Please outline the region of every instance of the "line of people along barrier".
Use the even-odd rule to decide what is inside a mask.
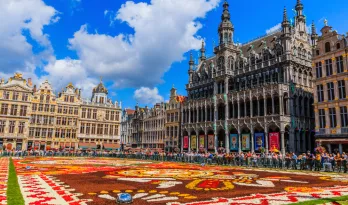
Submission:
[[[309,152],[301,154],[298,156],[294,153],[288,153],[283,156],[281,153],[262,153],[258,154],[249,152],[245,153],[205,153],[185,152],[179,153],[157,152],[148,152],[144,151],[132,152],[106,151],[97,151],[93,150],[89,151],[84,150],[72,151],[59,150],[55,151],[32,150],[30,151],[18,151],[0,150],[0,156],[19,157],[28,157],[32,156],[37,157],[105,157],[125,159],[131,159],[174,162],[193,163],[204,165],[209,164],[232,166],[255,167],[273,168],[284,169],[301,170],[324,171],[347,172],[347,163],[348,157],[345,153],[330,154],[326,153],[318,154],[312,154]]]

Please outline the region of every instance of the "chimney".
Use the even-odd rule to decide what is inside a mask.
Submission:
[[[30,78],[28,78],[28,86],[31,87],[32,87],[32,79]]]

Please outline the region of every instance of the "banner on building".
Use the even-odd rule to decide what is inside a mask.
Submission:
[[[183,147],[184,149],[188,149],[189,143],[189,137],[188,136],[184,136],[183,143]]]
[[[280,147],[279,146],[279,132],[271,132],[273,133],[269,133],[269,151],[274,152],[279,152]]]
[[[255,143],[254,141],[255,147],[255,151],[261,151],[265,146],[265,137],[264,133],[255,133],[254,136]]]
[[[214,149],[214,145],[215,147],[214,142],[214,137],[215,139],[214,135],[208,135],[208,149],[210,150]]]
[[[199,147],[201,148],[205,148],[205,136],[204,135],[200,135],[199,138]]]
[[[239,144],[238,135],[239,134],[230,134],[230,150],[233,151],[238,151]]]
[[[191,149],[197,149],[197,136],[196,135],[192,135],[191,138]]]
[[[242,134],[242,145],[241,149],[244,151],[246,151],[250,150],[250,134]]]

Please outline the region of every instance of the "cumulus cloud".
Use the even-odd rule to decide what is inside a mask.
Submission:
[[[90,97],[93,88],[99,83],[97,79],[93,78],[90,78],[82,66],[81,61],[67,58],[66,59],[58,60],[49,64],[44,68],[45,72],[49,73],[49,75],[42,76],[38,81],[42,82],[47,79],[52,85],[56,89],[60,89],[56,92],[65,87],[71,82],[73,83],[76,88],[81,88],[83,97]]]
[[[152,89],[151,89],[147,87],[141,87],[134,92],[134,96],[133,96],[136,101],[141,103],[144,104],[149,104],[154,105],[152,104],[163,102],[164,99],[163,98],[159,93],[157,87],[155,87]]]
[[[217,7],[220,0],[153,0],[149,3],[136,3],[129,1],[122,5],[120,9],[115,13],[114,20],[126,23],[134,30],[134,34],[121,33],[115,36],[94,33],[89,31],[85,24],[74,34],[73,38],[69,39],[69,49],[76,50],[83,67],[90,76],[103,76],[108,80],[112,80],[116,82],[114,86],[121,87],[150,87],[162,82],[162,76],[170,67],[173,62],[179,61],[183,60],[183,54],[189,50],[194,49],[199,49],[201,44],[201,37],[197,36],[197,31],[202,28],[198,18],[204,18],[207,12]],[[103,14],[108,15],[113,12],[108,11]]]
[[[266,33],[269,34],[274,32],[280,29],[281,27],[281,23],[278,24],[274,26],[269,29],[266,30]]]
[[[41,65],[42,61],[48,61],[52,59],[53,50],[47,34],[43,32],[43,27],[59,21],[58,12],[52,7],[48,6],[41,0],[0,0],[0,17],[1,21],[0,26],[0,63],[3,74],[12,73],[16,71],[27,72],[33,72],[37,65]],[[36,46],[40,47],[40,53],[33,53],[33,45],[29,42],[35,42]]]

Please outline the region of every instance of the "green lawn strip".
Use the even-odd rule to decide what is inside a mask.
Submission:
[[[315,205],[327,203],[333,202],[337,202],[339,203],[345,201],[347,201],[348,200],[348,196],[342,196],[340,197],[326,198],[314,200],[301,202],[297,203],[293,203],[293,205]]]
[[[9,172],[7,188],[7,204],[10,205],[24,205],[24,200],[19,187],[18,180],[14,164],[12,160],[12,158],[10,158]]]

